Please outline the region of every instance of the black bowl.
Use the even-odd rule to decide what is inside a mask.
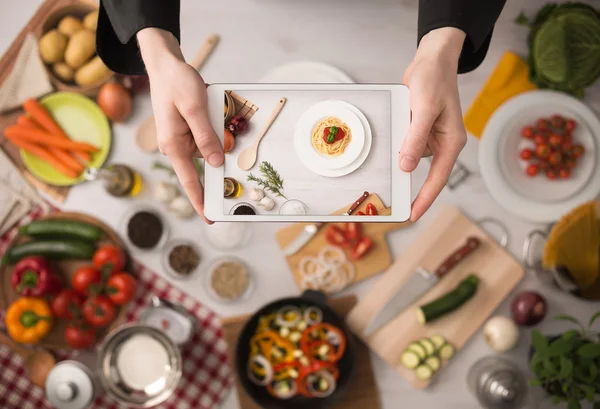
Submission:
[[[284,407],[288,409],[322,409],[329,408],[340,400],[343,396],[353,375],[356,350],[355,342],[343,319],[336,314],[326,303],[326,297],[322,292],[307,290],[299,297],[293,297],[280,299],[266,305],[257,311],[247,322],[242,330],[236,348],[235,366],[238,378],[244,389],[256,404],[265,409],[280,409]],[[279,399],[269,394],[265,387],[254,384],[248,377],[247,368],[250,352],[250,341],[254,334],[260,318],[284,306],[313,306],[321,309],[323,316],[323,322],[330,324],[342,330],[346,339],[346,348],[344,354],[337,363],[339,374],[335,391],[330,396],[323,398],[310,398],[302,396],[297,396],[290,399]]]

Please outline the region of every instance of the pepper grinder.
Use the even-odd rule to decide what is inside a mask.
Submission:
[[[481,359],[474,364],[469,371],[467,379],[470,391],[475,395],[482,407],[489,409],[517,409],[522,408],[525,403],[527,396],[527,382],[523,374],[515,364],[503,358],[495,356],[489,356]]]

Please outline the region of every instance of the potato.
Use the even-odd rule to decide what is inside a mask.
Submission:
[[[74,72],[66,63],[62,62],[58,62],[53,65],[53,71],[56,76],[60,79],[66,82],[70,82],[73,81],[74,73]]]
[[[67,16],[62,18],[57,27],[58,31],[68,37],[70,37],[77,32],[83,29],[84,27],[80,20],[72,16]]]
[[[86,15],[83,21],[83,25],[88,29],[94,31],[96,31],[97,27],[98,16],[99,12],[97,11],[93,11]]]
[[[84,65],[95,53],[95,33],[89,30],[85,29],[75,33],[69,40],[64,56],[64,60],[71,68],[76,69]]]
[[[75,81],[78,85],[82,86],[86,86],[98,83],[109,78],[112,73],[106,66],[98,55],[89,62],[80,68],[75,72]]]
[[[43,35],[39,42],[39,47],[40,55],[43,61],[49,64],[53,64],[62,60],[64,56],[67,45],[67,37],[54,29],[49,31]]]

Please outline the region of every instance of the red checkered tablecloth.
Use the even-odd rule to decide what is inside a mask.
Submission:
[[[156,407],[163,409],[211,409],[219,405],[233,384],[233,376],[227,360],[227,351],[220,322],[213,312],[141,264],[134,262],[134,270],[140,287],[137,297],[129,306],[126,315],[126,322],[135,322],[141,312],[150,305],[150,299],[154,295],[179,304],[191,311],[198,319],[198,331],[191,342],[182,350],[183,366],[183,376],[176,392],[164,403]],[[0,344],[0,409],[44,409],[51,408],[45,398],[43,389],[37,387],[30,383],[24,372],[22,359]],[[99,396],[92,406],[91,409],[114,409],[123,408],[108,396]],[[0,256],[4,252],[17,233],[17,226],[0,238]],[[18,224],[22,225],[45,214],[44,209],[36,208]],[[69,354],[59,354],[59,359],[69,359]],[[1,327],[4,321],[4,312],[0,311]]]

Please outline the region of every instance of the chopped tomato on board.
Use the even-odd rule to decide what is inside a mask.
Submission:
[[[370,238],[365,236],[360,239],[353,248],[350,256],[352,260],[357,260],[361,258],[370,251],[373,246],[373,242]]]
[[[326,239],[331,245],[341,247],[348,247],[350,243],[348,241],[343,231],[336,225],[330,225],[327,229],[325,235],[326,235]]]
[[[366,208],[366,215],[378,215],[378,212],[375,206],[371,203],[369,203]]]
[[[347,240],[350,241],[358,240],[362,235],[362,227],[360,223],[346,223],[345,228],[345,235]]]

